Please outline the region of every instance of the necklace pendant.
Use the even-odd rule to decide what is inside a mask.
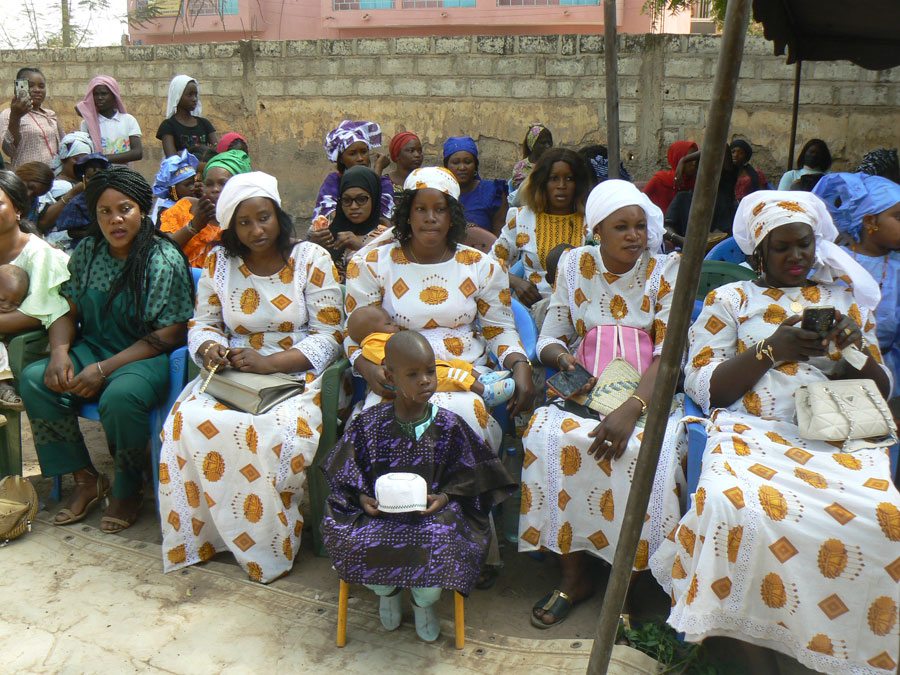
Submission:
[[[790,308],[791,312],[795,314],[799,314],[803,311],[804,307],[801,303],[797,301],[790,302]]]

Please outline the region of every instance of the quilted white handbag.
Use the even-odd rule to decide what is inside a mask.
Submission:
[[[873,381],[869,379],[850,379],[834,381],[821,381],[800,387],[795,391],[796,417],[801,437],[812,440],[835,441],[847,441],[857,439],[872,439],[896,435],[896,426],[887,404]]]

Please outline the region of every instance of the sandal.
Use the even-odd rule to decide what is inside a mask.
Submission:
[[[489,565],[485,565],[478,577],[475,588],[479,590],[487,590],[493,587],[500,573],[498,567]]]
[[[21,397],[12,385],[4,383],[0,385],[0,408],[19,412],[24,411],[24,404]]]
[[[80,513],[76,514],[68,507],[63,508],[58,512],[53,521],[53,525],[62,526],[72,524],[82,521],[99,502],[107,497],[110,488],[108,479],[103,473],[97,475],[96,485],[97,491],[97,495],[86,504]],[[90,483],[76,481],[76,485],[89,485]],[[59,520],[60,516],[62,516],[63,520]]]
[[[132,526],[138,520],[143,504],[143,494],[141,493],[137,502],[134,508],[133,517],[129,519],[122,519],[117,517],[106,515],[101,516],[100,527],[101,531],[107,534],[113,534],[118,533]],[[104,529],[104,525],[111,525],[115,527],[109,529]]]
[[[553,623],[548,624],[536,616],[532,612],[531,619],[532,625],[540,629],[547,629],[562,623],[566,620],[574,604],[568,595],[557,589],[550,593],[533,606],[533,612],[540,609],[549,614],[554,618]]]

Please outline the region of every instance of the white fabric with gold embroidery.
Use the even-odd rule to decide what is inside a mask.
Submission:
[[[357,308],[369,305],[381,305],[401,328],[419,331],[429,341],[438,360],[461,359],[478,367],[487,365],[489,352],[497,354],[502,361],[509,353],[524,353],[514,322],[507,274],[496,259],[464,245],[458,245],[455,255],[445,262],[436,264],[414,264],[406,258],[397,241],[353,257],[346,268],[347,291],[345,305],[348,316]],[[502,437],[499,426],[489,414],[480,396],[471,392],[437,392],[430,401],[459,415],[496,450]],[[360,356],[360,346],[347,334],[343,344],[352,363]],[[370,391],[363,406],[368,407],[382,400]]]
[[[866,449],[848,455],[828,443],[801,439],[793,422],[795,390],[798,386],[825,379],[841,367],[840,352],[803,363],[781,363],[767,372],[750,392],[727,408],[712,411],[698,488],[691,507],[650,561],[655,576],[673,598],[669,623],[693,641],[722,634],[784,652],[809,667],[828,673],[891,673],[898,659],[898,604],[900,600],[900,496],[892,483],[886,450]],[[708,411],[710,375],[719,364],[770,336],[790,314],[790,302],[833,305],[863,326],[870,354],[880,362],[873,319],[858,308],[848,287],[824,283],[802,289],[765,289],[745,280],[713,290],[691,331],[685,390]],[[680,434],[678,443],[687,446],[686,436]]]
[[[233,347],[251,347],[265,355],[296,348],[306,355],[315,368],[300,375],[307,381],[304,393],[281,402],[265,414],[255,416],[227,408],[207,394],[199,394],[200,378],[188,383],[164,424],[160,462],[159,504],[162,522],[164,571],[171,571],[208,559],[220,551],[230,550],[244,570],[255,580],[268,583],[290,570],[299,547],[303,520],[299,507],[307,468],[315,456],[321,430],[320,373],[339,354],[342,294],[330,256],[323,248],[304,242],[293,248],[289,264],[278,273],[264,277],[252,274],[239,258],[227,258],[221,249],[211,254],[198,286],[196,311],[189,328],[189,348],[196,359],[196,349],[208,338]]]
[[[643,431],[637,426],[620,459],[598,463],[587,451],[594,440],[587,435],[599,424],[595,418],[583,418],[550,405],[537,409],[523,439],[525,451],[519,538],[519,551],[537,550],[542,546],[561,554],[583,550],[612,563]],[[652,255],[646,251],[631,272],[620,276],[607,272],[597,246],[587,246],[570,251],[563,260],[538,343],[538,352],[550,344],[560,344],[573,354],[584,335],[594,326],[619,324],[647,331],[654,339],[654,357],[661,353],[680,255]],[[680,497],[685,487],[680,455],[676,452],[674,428],[684,411],[680,395],[676,411],[670,416],[634,568],[646,570],[648,559],[681,516]]]

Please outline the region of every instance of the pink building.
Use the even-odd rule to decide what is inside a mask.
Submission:
[[[162,16],[140,28],[130,29],[133,44],[188,43],[219,42],[252,38],[264,40],[418,36],[603,33],[603,0],[183,0],[161,0]],[[653,17],[643,11],[644,0],[616,0],[619,33],[678,33],[705,32],[690,12]],[[148,0],[128,0],[131,8]],[[179,8],[184,4],[184,16],[179,16]]]

